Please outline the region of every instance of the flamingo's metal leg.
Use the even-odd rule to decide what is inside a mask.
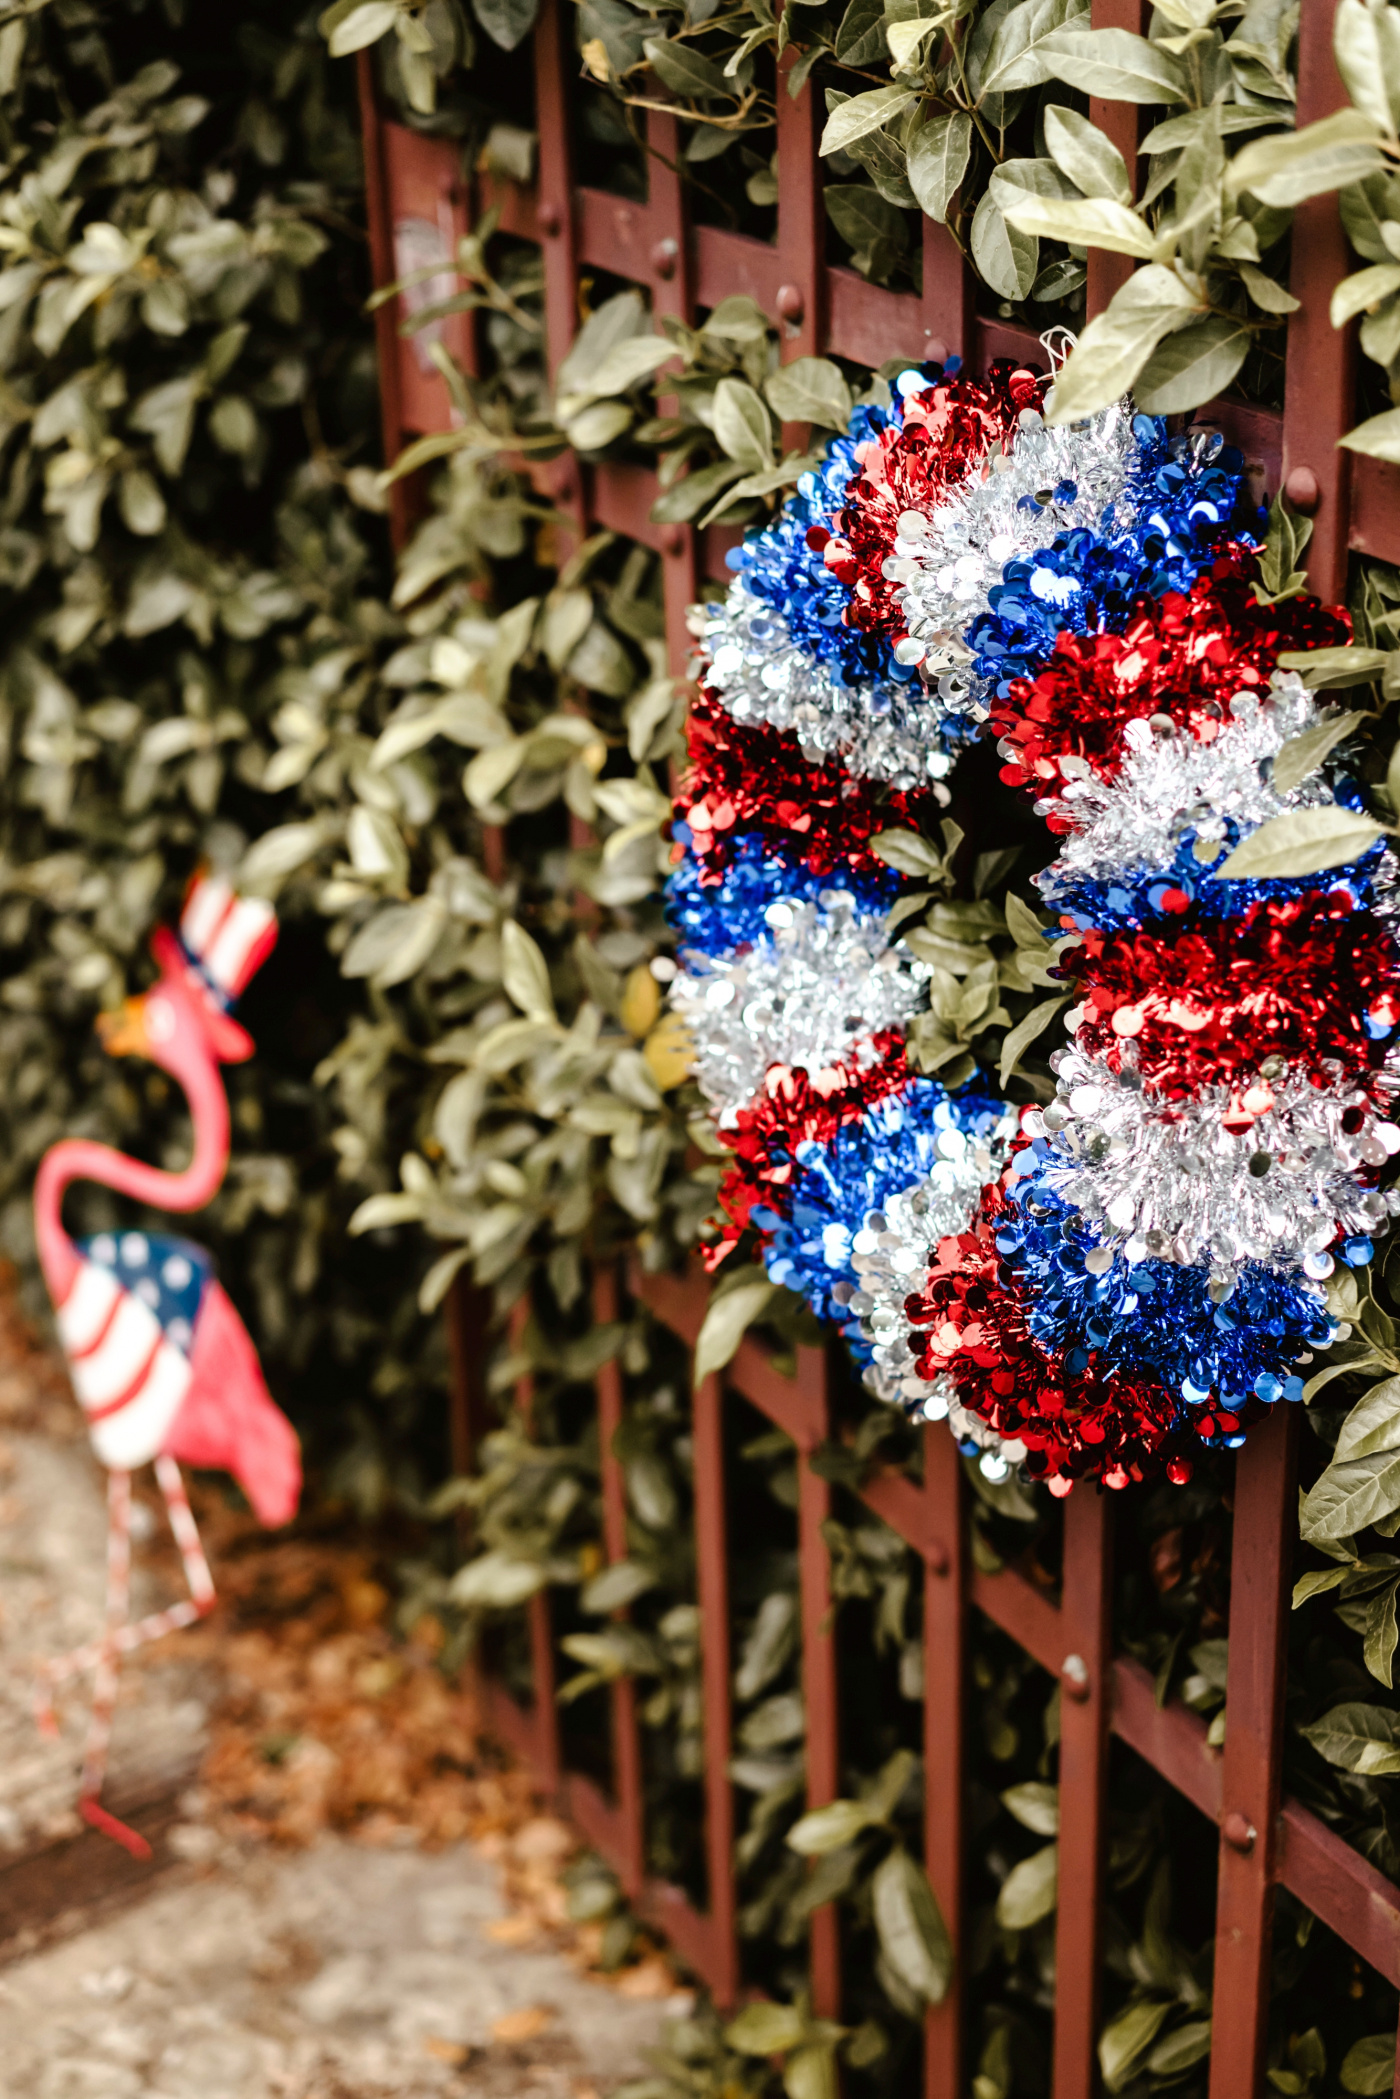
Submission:
[[[101,1807],[97,1798],[105,1774],[120,1657],[138,1647],[197,1621],[211,1609],[216,1597],[213,1583],[176,1460],[163,1454],[154,1463],[191,1594],[190,1599],[133,1623],[128,1623],[130,1560],[130,1473],[116,1470],[109,1474],[107,1622],[103,1638],[41,1665],[37,1703],[40,1726],[56,1734],[51,1692],[56,1685],[90,1668],[95,1669],[94,1702],[84,1755],[79,1806],[84,1819],[140,1857],[151,1855],[147,1841]]]
[[[131,1488],[129,1471],[120,1470],[109,1473],[106,1631],[99,1648],[92,1706],[80,1780],[79,1812],[92,1827],[120,1843],[136,1857],[150,1857],[150,1847],[146,1840],[103,1808],[98,1798],[106,1772],[118,1678],[119,1636],[126,1627],[129,1609]]]
[[[176,1606],[166,1617],[173,1618],[175,1612],[181,1613],[178,1622],[184,1625],[208,1613],[216,1601],[215,1587],[189,1503],[178,1463],[173,1457],[163,1453],[155,1459],[155,1472],[165,1498],[173,1534],[180,1551],[191,1598],[188,1604]]]

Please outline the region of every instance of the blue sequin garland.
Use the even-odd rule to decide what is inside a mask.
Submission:
[[[1122,503],[1108,506],[1097,531],[1081,527],[1059,535],[1049,547],[1006,563],[1001,581],[989,591],[989,611],[973,622],[964,636],[974,655],[976,672],[1005,697],[1014,678],[1034,677],[1052,653],[1059,632],[1121,631],[1137,598],[1189,590],[1212,557],[1212,549],[1225,529],[1248,541],[1262,530],[1262,516],[1247,503],[1241,454],[1227,446],[1199,467],[1193,463],[1187,437],[1170,438],[1163,419],[1138,415],[1133,426],[1139,449]]]
[[[1232,824],[1212,863],[1204,863],[1194,856],[1194,830],[1184,831],[1170,866],[1127,874],[1110,881],[1075,875],[1054,864],[1033,878],[1047,908],[1074,922],[1075,930],[1144,930],[1159,932],[1180,926],[1183,916],[1179,901],[1182,895],[1194,906],[1193,925],[1203,917],[1227,920],[1240,915],[1261,900],[1285,902],[1339,889],[1348,891],[1357,909],[1374,910],[1376,899],[1375,883],[1385,852],[1380,844],[1356,862],[1327,872],[1325,883],[1317,876],[1217,881],[1211,875],[1238,843],[1238,828]],[[1059,925],[1047,932],[1048,939],[1060,938],[1062,929]]]
[[[797,1170],[784,1192],[781,1210],[771,1205],[753,1209],[752,1220],[769,1238],[763,1254],[770,1279],[802,1294],[818,1317],[836,1322],[862,1363],[871,1359],[858,1319],[833,1299],[833,1288],[842,1281],[859,1288],[859,1277],[851,1264],[854,1236],[864,1227],[866,1215],[895,1194],[926,1181],[939,1163],[939,1140],[951,1132],[985,1142],[1006,1112],[1004,1101],[972,1089],[951,1096],[938,1080],[914,1075],[905,1087],[870,1106],[861,1120],[842,1128],[827,1145],[809,1141],[796,1147]]]
[[[1096,1243],[1084,1218],[1042,1183],[1036,1169],[1014,1178],[1008,1193],[1021,1222],[1002,1221],[996,1246],[1011,1270],[1035,1342],[1073,1379],[1088,1368],[1091,1351],[1101,1373],[1158,1384],[1180,1404],[1182,1425],[1201,1433],[1200,1416],[1212,1407],[1234,1412],[1254,1400],[1301,1399],[1302,1378],[1279,1366],[1331,1345],[1337,1331],[1320,1300],[1291,1277],[1257,1262],[1246,1264],[1226,1302],[1217,1305],[1208,1294],[1208,1272],[1150,1257],[1132,1265],[1120,1254],[1102,1275],[1091,1274],[1084,1262]],[[1357,1241],[1352,1258],[1370,1257],[1368,1242]],[[1050,1154],[1044,1139],[1031,1148],[1039,1158]],[[1213,1430],[1203,1440],[1222,1440]],[[1233,1446],[1242,1436],[1222,1439]]]
[[[905,884],[895,869],[859,873],[847,867],[820,874],[779,854],[760,833],[731,833],[731,854],[718,884],[703,884],[701,863],[689,853],[673,870],[666,883],[665,910],[682,946],[715,957],[768,937],[765,911],[776,902],[819,904],[826,893],[839,890],[851,896],[860,916],[887,914]]]
[[[844,503],[849,482],[859,471],[856,448],[886,429],[902,424],[903,398],[896,393],[891,409],[869,404],[855,409],[848,434],[832,440],[820,464],[802,475],[777,518],[728,554],[725,562],[754,595],[767,601],[783,617],[790,640],[850,684],[883,680],[907,686],[918,682],[918,669],[897,664],[888,643],[843,622],[850,595],[820,555],[807,545],[806,534],[812,524],[827,525]]]

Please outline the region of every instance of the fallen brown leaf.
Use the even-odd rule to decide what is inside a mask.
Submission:
[[[430,2035],[422,2044],[424,2054],[453,2066],[461,2066],[468,2061],[472,2052],[468,2044]]]
[[[668,1965],[660,1955],[652,1955],[633,1966],[622,1970],[616,1976],[615,1987],[620,1995],[635,1999],[657,1999],[669,1996],[676,1987],[675,1979]]]
[[[484,1934],[495,1942],[507,1945],[518,1946],[529,1943],[539,1935],[539,1928],[535,1918],[526,1914],[516,1914],[487,1923]]]
[[[492,2023],[491,2034],[493,2041],[505,2045],[518,2045],[538,2037],[553,2022],[554,2013],[544,2006],[529,2006],[506,2014]]]

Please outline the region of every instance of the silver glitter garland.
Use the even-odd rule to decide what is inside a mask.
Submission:
[[[1066,877],[1106,881],[1172,865],[1182,833],[1190,828],[1199,842],[1198,860],[1215,861],[1232,825],[1240,837],[1287,810],[1325,805],[1334,797],[1320,771],[1285,793],[1274,787],[1269,774],[1285,742],[1313,728],[1326,718],[1296,673],[1276,672],[1266,695],[1243,690],[1229,702],[1229,716],[1212,742],[1203,742],[1164,715],[1129,722],[1124,729],[1121,768],[1112,779],[1102,778],[1080,757],[1065,753],[1057,760],[1064,784],[1035,803],[1036,814],[1060,817],[1074,827],[1062,839],[1058,859],[1036,879],[1048,902],[1052,902]],[[1016,756],[1013,745],[1002,745],[1003,757]]]
[[[818,904],[777,902],[766,909],[769,937],[742,953],[719,959],[687,950],[671,991],[672,1004],[683,1015],[696,1046],[696,1076],[722,1127],[733,1127],[738,1109],[755,1099],[770,1065],[802,1066],[813,1073],[858,1055],[859,1045],[883,1029],[904,1027],[925,1002],[930,970],[902,948],[888,946],[886,918],[859,914],[849,891],[823,891]]]
[[[1007,563],[1049,546],[1060,533],[1080,527],[1101,530],[1106,511],[1125,496],[1138,451],[1130,404],[1125,399],[1083,425],[1051,428],[1035,409],[1022,410],[1010,449],[990,453],[984,473],[956,487],[932,514],[905,512],[882,573],[902,588],[900,596],[909,637],[895,645],[901,660],[921,663],[949,711],[983,717],[982,682],[973,675],[963,633],[982,612]]]
[[[738,723],[764,725],[797,735],[805,761],[815,764],[834,756],[855,776],[878,779],[905,791],[944,779],[954,763],[942,744],[947,711],[918,681],[906,686],[890,681],[841,682],[836,665],[817,661],[792,640],[782,613],[750,591],[742,578],[735,578],[723,604],[707,606],[700,636],[710,658],[704,681]]]
[[[1057,1052],[1057,1099],[1025,1120],[1026,1134],[1050,1138],[1052,1149],[1045,1160],[1022,1152],[1016,1164],[1085,1216],[1107,1268],[1113,1254],[1207,1265],[1226,1292],[1245,1262],[1297,1268],[1319,1285],[1333,1271],[1334,1259],[1326,1250],[1339,1233],[1374,1236],[1400,1211],[1400,1190],[1383,1194],[1359,1184],[1358,1174],[1379,1169],[1400,1147],[1400,1132],[1357,1087],[1320,1088],[1276,1057],[1239,1093],[1211,1085],[1187,1102],[1166,1101],[1147,1090],[1134,1067],[1135,1044],[1126,1041],[1121,1073],[1076,1046]],[[1238,1135],[1224,1127],[1223,1116],[1241,1109],[1255,1119]],[[1389,1096],[1400,1090],[1400,1062],[1383,1076]],[[1343,1129],[1343,1116],[1361,1121],[1354,1133]]]

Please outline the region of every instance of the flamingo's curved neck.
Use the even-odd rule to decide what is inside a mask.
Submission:
[[[144,1164],[102,1144],[80,1139],[61,1141],[44,1156],[37,1175],[34,1196],[37,1248],[50,1293],[57,1304],[68,1295],[79,1259],[62,1223],[62,1201],[67,1188],[80,1179],[95,1182],[142,1202],[176,1212],[193,1211],[211,1200],[223,1179],[228,1160],[230,1127],[227,1098],[217,1064],[200,1059],[175,1074],[186,1092],[194,1133],[194,1151],[188,1167],[174,1174]]]

